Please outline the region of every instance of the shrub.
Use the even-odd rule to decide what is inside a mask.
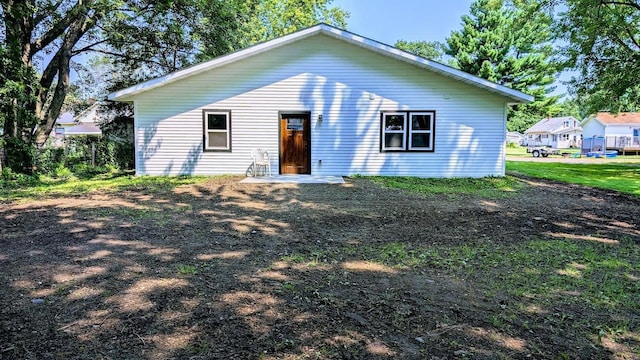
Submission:
[[[39,151],[36,161],[36,165],[38,173],[53,175],[57,172],[58,168],[64,167],[64,148],[58,147],[52,147],[49,142],[44,148]]]
[[[4,146],[5,146],[5,152],[7,155],[7,167],[15,171],[20,173],[32,175],[34,171],[36,155],[36,147],[26,142],[19,138],[11,137],[6,139]]]
[[[22,186],[32,186],[38,184],[40,181],[38,175],[31,175],[20,173],[14,172],[11,168],[7,167],[3,167],[0,176],[0,189],[21,187]]]

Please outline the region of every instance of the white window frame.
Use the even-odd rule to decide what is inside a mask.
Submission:
[[[231,151],[231,110],[209,110],[205,109],[203,112],[203,131],[204,151]],[[226,129],[208,129],[208,115],[224,115],[226,119],[225,125]],[[226,133],[226,146],[209,146],[209,135],[212,133]]]
[[[381,128],[380,137],[380,152],[434,152],[435,134],[435,124],[436,110],[422,110],[410,111],[412,110],[400,111],[382,111],[380,123]],[[430,119],[430,130],[413,130],[411,120],[412,115],[428,115]],[[403,117],[404,121],[403,130],[386,129],[385,124],[386,116],[390,115],[399,115]],[[402,146],[398,147],[388,147],[385,140],[387,134],[398,134],[402,134]],[[429,146],[413,146],[412,139],[412,134],[429,134]]]
[[[412,111],[408,113],[408,122],[409,122],[407,127],[408,131],[408,135],[407,142],[409,150],[417,151],[429,151],[433,150],[434,135],[433,135],[435,123],[435,111]],[[430,130],[413,130],[411,120],[412,115],[428,115],[430,120]],[[430,142],[428,147],[423,146],[417,147],[413,147],[412,137],[412,133],[429,134]]]
[[[382,112],[382,119],[381,123],[382,129],[381,146],[382,151],[405,151],[407,146],[407,140],[406,136],[407,126],[407,112]],[[395,116],[398,115],[402,116],[404,120],[403,123],[403,127],[401,130],[387,129],[385,128],[385,124],[386,116]],[[385,139],[386,139],[386,134],[402,134],[402,146],[398,147],[387,147]]]

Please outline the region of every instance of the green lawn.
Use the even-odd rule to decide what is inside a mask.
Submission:
[[[508,173],[517,173],[538,178],[555,180],[570,183],[617,191],[640,196],[640,164],[630,163],[602,163],[592,164],[570,163],[531,162],[519,161],[507,161],[506,169]]]
[[[522,146],[520,147],[514,148],[510,147],[506,147],[506,155],[510,157],[532,157],[532,155],[526,152],[527,148]],[[580,152],[580,149],[562,149],[562,152],[567,152],[571,153]]]
[[[29,177],[27,182],[23,179],[0,179],[0,200],[19,199],[30,199],[45,195],[54,195],[58,196],[77,195],[99,191],[104,192],[136,191],[145,190],[150,192],[173,188],[180,185],[191,184],[203,181],[208,177],[194,177],[188,176],[168,177],[135,176],[129,173],[118,172],[114,173],[101,174],[88,178],[53,178],[45,176],[35,177]]]

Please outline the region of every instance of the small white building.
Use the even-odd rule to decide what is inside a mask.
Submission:
[[[108,99],[133,103],[136,158],[136,173],[140,175],[217,174],[246,174],[252,163],[251,153],[254,148],[264,148],[270,153],[274,174],[353,175],[399,175],[429,177],[469,177],[502,176],[505,172],[506,117],[508,104],[530,102],[534,97],[326,24],[316,26],[235,52],[110,94]]]
[[[623,113],[615,114],[604,112],[600,112],[586,118],[582,123],[585,139],[596,138],[604,138],[605,145],[606,149],[613,150],[617,150],[622,153],[633,152],[637,153],[640,152],[640,113]],[[598,144],[598,141],[593,142]]]
[[[525,131],[525,134],[528,146],[548,146],[560,149],[572,148],[581,146],[583,130],[580,124],[580,121],[571,116],[564,116],[566,117],[544,118]]]
[[[83,111],[76,115],[71,112],[65,112],[59,116],[51,133],[52,143],[55,146],[62,146],[64,143],[64,139],[73,136],[102,136],[102,131],[98,125],[99,115],[99,109],[101,104],[96,102]]]
[[[516,144],[519,146],[525,145],[526,143],[526,136],[518,132],[507,132],[506,137],[507,144],[512,143],[512,144]]]

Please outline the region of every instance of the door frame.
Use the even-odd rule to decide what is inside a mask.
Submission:
[[[283,116],[296,116],[294,115],[304,116],[308,117],[308,126],[303,130],[308,140],[307,147],[306,155],[306,159],[308,166],[308,171],[306,175],[311,175],[311,154],[312,150],[311,127],[311,111],[305,110],[298,110],[286,111],[282,110],[278,112],[278,152],[279,166],[278,173],[283,175],[282,170],[282,120]]]

